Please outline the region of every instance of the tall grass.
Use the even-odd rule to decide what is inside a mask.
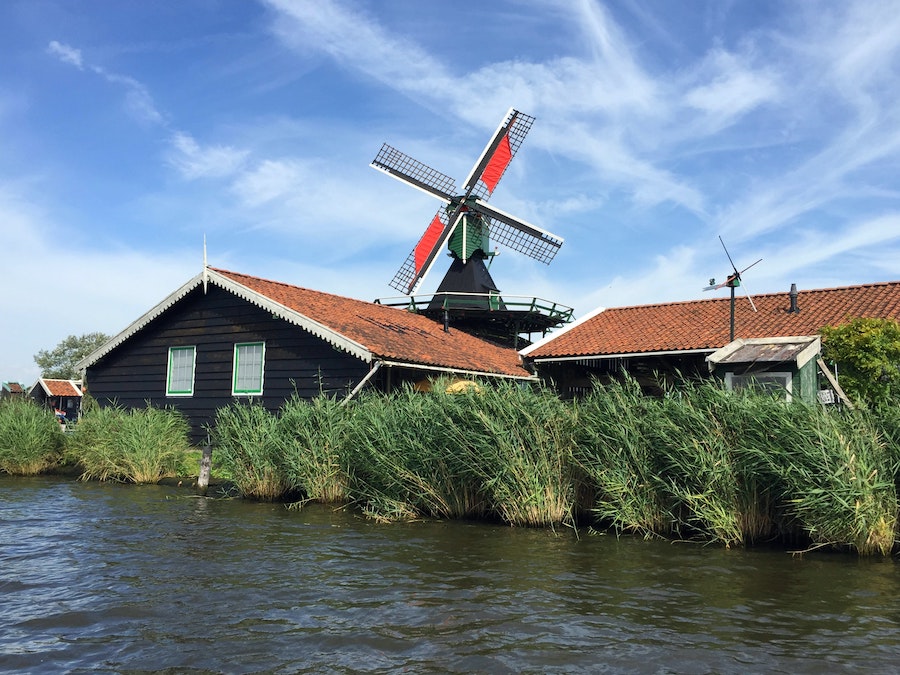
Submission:
[[[284,461],[284,445],[279,439],[278,418],[258,403],[246,403],[238,401],[217,411],[214,426],[211,432],[215,457],[229,475],[241,496],[262,501],[271,501],[284,497],[290,488]]]
[[[468,442],[474,450],[471,454],[472,470],[479,481],[490,510],[508,524],[520,526],[555,526],[561,524],[574,525],[578,508],[579,474],[571,456],[577,441],[577,423],[571,407],[547,390],[502,383],[467,395],[466,403],[472,407],[471,423],[464,429],[455,431],[461,442]]]
[[[54,466],[61,460],[64,443],[64,437],[53,412],[42,407],[31,400],[14,398],[0,402],[0,472],[16,475],[35,475],[46,471]]]
[[[339,503],[349,500],[349,467],[348,436],[350,420],[345,408],[334,398],[323,396],[308,401],[295,396],[286,402],[281,411],[276,427],[276,444],[283,461],[286,482],[294,489],[301,490],[308,499],[324,503]]]
[[[83,469],[82,480],[115,480],[137,483],[156,483],[163,478],[178,475],[189,446],[189,426],[183,415],[178,411],[150,406],[126,410],[116,406],[96,407],[82,417],[70,438],[70,453]]]
[[[897,531],[900,417],[894,408],[846,412],[749,393],[727,392],[716,382],[682,382],[658,399],[643,396],[635,380],[598,386],[579,402],[562,402],[552,391],[506,383],[447,393],[447,382],[437,382],[428,394],[406,388],[389,396],[369,392],[345,405],[324,396],[308,402],[294,397],[276,415],[257,404],[235,403],[218,411],[212,433],[215,459],[245,497],[269,501],[299,495],[324,503],[355,503],[369,516],[383,521],[424,517],[496,519],[514,526],[559,526],[588,515],[595,525],[647,537],[688,538],[732,547],[777,539],[856,550],[861,555],[887,555],[893,548]],[[172,467],[165,452],[186,443],[186,425],[169,411],[102,408],[86,415],[71,438],[70,450],[85,467],[84,477],[152,482]]]
[[[771,474],[775,475],[788,515],[795,518],[814,543],[854,549],[863,555],[888,554],[893,547],[897,522],[898,501],[895,483],[898,465],[869,416],[852,411],[832,412],[805,405],[806,415],[794,415],[789,421],[789,445],[784,443],[766,457]],[[782,421],[781,437],[785,438]]]
[[[784,540],[806,537],[812,544],[854,549],[863,555],[888,553],[894,545],[898,505],[896,484],[898,473],[896,417],[844,412],[798,402],[787,403],[769,395],[725,391],[717,382],[684,383],[661,399],[643,397],[634,381],[597,386],[591,394],[576,404],[582,439],[573,455],[594,488],[594,515],[617,530],[647,536],[673,536],[697,538],[731,547],[778,538]]]
[[[672,532],[671,506],[662,480],[659,456],[648,432],[653,425],[647,415],[657,408],[655,401],[644,396],[634,379],[595,386],[589,395],[574,404],[579,428],[579,438],[572,457],[586,476],[592,492],[593,501],[590,509],[599,523],[613,527],[616,531],[645,537],[666,536]]]
[[[472,393],[446,394],[441,386],[435,386],[436,391],[424,395],[407,388],[389,398],[376,394],[366,394],[355,405],[344,408],[352,417],[348,441],[353,453],[353,495],[367,514],[382,520],[408,519],[417,517],[464,518],[484,514],[484,500],[471,470],[472,444],[461,429],[465,428],[464,416],[469,408],[460,401],[478,395]]]

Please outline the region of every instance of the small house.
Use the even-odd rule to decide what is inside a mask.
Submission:
[[[40,378],[28,391],[29,396],[45,407],[54,411],[61,422],[77,420],[80,414],[82,397],[81,382],[74,380]]]
[[[723,380],[729,390],[750,389],[766,391],[789,401],[798,398],[807,402],[815,402],[819,399],[818,366],[822,340],[817,336],[792,337],[737,339],[707,357],[710,370],[714,375]]]
[[[19,383],[15,382],[3,382],[0,386],[0,400],[25,397],[25,388]]]
[[[517,352],[452,329],[421,315],[390,306],[339,296],[226,270],[206,268],[87,357],[77,367],[84,372],[89,393],[101,405],[177,407],[189,418],[195,443],[205,436],[204,426],[213,421],[217,410],[236,401],[255,401],[275,411],[290,397],[312,398],[320,394],[348,398],[367,386],[387,393],[396,387],[442,376],[498,378],[527,381],[537,379],[524,366]]]

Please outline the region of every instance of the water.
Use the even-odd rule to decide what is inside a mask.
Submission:
[[[900,579],[895,562],[829,554],[793,557],[782,551],[736,550],[600,536],[467,523],[423,522],[382,526],[351,512],[311,505],[298,513],[277,505],[198,498],[187,488],[84,483],[56,478],[16,479],[0,477],[0,672],[232,673],[371,672],[461,673],[730,672],[894,672],[900,662]]]

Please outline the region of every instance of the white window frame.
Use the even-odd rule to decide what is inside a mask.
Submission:
[[[196,367],[196,346],[176,346],[169,348],[168,354],[166,388],[166,397],[191,397],[194,392]],[[173,369],[176,365],[173,358],[174,353],[182,353],[190,351],[190,387],[187,389],[173,389]]]
[[[728,390],[732,391],[736,389],[749,388],[759,389],[759,384],[764,384],[767,382],[776,382],[784,393],[786,401],[792,401],[792,391],[793,377],[792,373],[785,371],[773,371],[771,372],[764,372],[741,374],[737,374],[730,372],[725,373],[725,380]],[[755,387],[753,382],[757,382]]]
[[[232,396],[261,396],[263,392],[265,363],[265,341],[254,342],[236,343],[234,347],[232,378]],[[238,387],[239,377],[241,348],[259,346],[261,349],[258,377],[259,385],[258,389],[247,389]]]

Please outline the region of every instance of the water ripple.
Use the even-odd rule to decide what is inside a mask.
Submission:
[[[12,672],[220,673],[533,672],[847,672],[858,669],[863,654],[866,670],[890,672],[900,656],[900,612],[893,602],[900,589],[894,564],[824,554],[797,560],[781,552],[726,550],[637,540],[445,522],[378,525],[350,512],[311,505],[298,513],[276,505],[195,498],[187,489],[78,483],[52,478],[0,480],[0,669]]]

